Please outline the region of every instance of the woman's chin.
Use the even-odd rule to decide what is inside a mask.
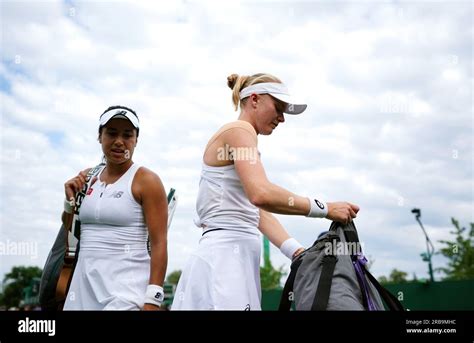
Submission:
[[[108,156],[107,159],[107,161],[115,164],[121,164],[125,163],[130,159],[126,159],[122,156],[118,157],[116,156]]]
[[[271,127],[270,128],[266,130],[267,131],[261,134],[263,135],[270,135],[274,132],[275,128]]]

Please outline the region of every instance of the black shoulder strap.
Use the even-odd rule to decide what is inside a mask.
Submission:
[[[313,303],[311,309],[313,311],[324,311],[327,309],[330,293],[335,266],[337,261],[337,257],[333,255],[327,255],[323,257],[322,264],[322,269]]]
[[[289,311],[291,307],[292,301],[293,300],[289,300],[293,297],[293,290],[295,278],[298,270],[304,258],[300,257],[295,261],[291,264],[291,268],[290,273],[288,277],[282,292],[280,303],[278,311]]]
[[[347,243],[355,243],[359,244],[360,243],[358,235],[357,230],[353,221],[344,226],[340,224],[344,234],[345,239]],[[368,299],[366,294],[364,291],[364,281],[360,278],[364,277],[356,272],[357,280],[361,291],[363,308],[368,309]],[[351,259],[354,263],[357,259],[357,255],[353,252],[351,255]],[[363,271],[366,271],[365,267]]]
[[[329,230],[330,231],[334,232],[332,233],[337,233],[337,229],[341,224],[337,222],[333,221],[332,220]]]
[[[368,278],[370,281],[375,287],[384,301],[388,307],[390,311],[405,311],[404,307],[403,306],[399,300],[378,282],[372,274],[366,269],[365,268],[365,273]]]
[[[390,293],[389,291],[379,284],[379,283],[371,273],[364,266],[363,270],[365,274],[369,280],[375,287],[391,311],[404,311],[403,305],[399,302],[397,298]],[[343,228],[345,237],[347,242],[354,243],[352,242],[358,243],[359,241],[357,230],[353,221],[351,221],[347,226]],[[367,300],[364,292],[362,292],[363,298],[363,303],[365,308],[367,308]],[[362,290],[361,280],[358,280]],[[357,256],[350,256],[354,259]]]
[[[353,221],[350,222],[350,223],[345,226],[342,226],[341,224],[341,229],[342,228],[347,242],[350,243],[359,243],[359,239],[358,235],[357,230]]]
[[[344,225],[338,222],[333,221],[331,224],[329,231],[333,232],[333,233],[337,234],[337,229],[340,228],[343,230],[344,236],[347,242],[350,243],[358,243],[359,241],[357,230],[353,221],[346,225]]]

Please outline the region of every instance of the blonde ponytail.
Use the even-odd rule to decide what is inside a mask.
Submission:
[[[240,100],[240,92],[242,89],[254,84],[266,82],[273,82],[282,83],[279,79],[272,75],[263,73],[259,73],[251,76],[241,76],[237,74],[232,74],[227,77],[227,83],[228,87],[232,90],[232,101],[236,112],[239,105],[242,107],[246,99]]]

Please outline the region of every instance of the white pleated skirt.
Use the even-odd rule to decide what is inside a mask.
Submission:
[[[261,236],[256,234],[226,230],[219,230],[206,233],[200,240],[198,250],[192,254],[183,271],[176,289],[171,310],[261,310],[260,262],[261,246]]]
[[[150,259],[146,249],[119,252],[110,251],[81,250],[63,310],[139,310],[143,307],[146,288],[149,282],[150,268]]]

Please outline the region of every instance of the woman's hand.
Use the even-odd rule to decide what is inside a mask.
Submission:
[[[326,218],[346,225],[354,219],[352,218],[356,218],[359,210],[359,206],[346,202],[333,202],[331,203],[327,203],[328,207],[328,213]]]
[[[143,307],[143,311],[158,311],[162,309],[158,306],[151,304],[145,303]]]
[[[293,254],[292,258],[293,260],[299,256],[299,255],[305,251],[305,248],[301,248],[299,249]]]
[[[86,182],[86,178],[88,170],[84,170],[86,171],[81,171],[77,176],[67,181],[64,186],[65,188],[65,195],[67,200],[74,200],[75,196],[76,193],[82,190],[83,187]],[[91,185],[97,180],[97,176],[93,178]]]

